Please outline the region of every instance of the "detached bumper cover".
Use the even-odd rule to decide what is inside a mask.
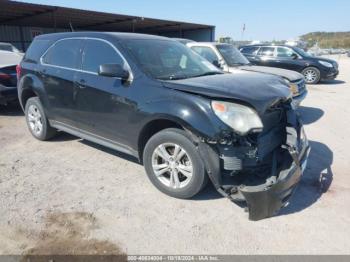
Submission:
[[[248,208],[250,220],[258,220],[275,215],[281,208],[285,206],[301,178],[303,172],[305,168],[310,149],[305,133],[296,113],[291,107],[286,112],[287,116],[286,135],[277,147],[274,155],[280,154],[282,160],[277,162],[275,156],[271,167],[271,171],[266,180],[255,184],[251,184],[241,183],[237,184],[233,182],[224,181],[223,168],[217,153],[212,147],[203,142],[199,143],[199,152],[204,163],[208,174],[216,189],[224,196],[235,202],[239,202],[244,201]],[[278,140],[274,134],[274,138],[271,143]]]
[[[310,150],[309,144],[303,128],[296,115],[289,110],[288,115],[287,138],[284,147],[288,152],[292,160],[292,164],[286,165],[289,161],[287,157],[282,165],[284,167],[276,177],[278,177],[274,183],[268,183],[256,186],[244,186],[239,188],[240,193],[244,196],[248,207],[249,215],[249,219],[254,221],[273,216],[283,207],[286,205],[293,192],[301,178],[302,175],[305,168]]]
[[[298,156],[297,152],[290,151],[291,156],[294,158],[292,166],[288,169],[284,170],[280,173],[276,183],[270,186],[267,185],[262,188],[261,186],[240,188],[240,191],[243,195],[247,203],[249,214],[249,219],[254,221],[273,216],[283,207],[287,204],[302,175],[305,168],[310,149],[307,145],[303,154]]]

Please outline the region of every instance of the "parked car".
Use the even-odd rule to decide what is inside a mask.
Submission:
[[[226,74],[182,44],[168,38],[140,34],[122,33],[76,32],[41,35],[35,38],[18,69],[18,93],[30,132],[38,140],[48,140],[61,130],[136,157],[145,167],[149,180],[161,191],[176,198],[190,198],[203,189],[209,178],[220,193],[234,201],[246,201],[250,219],[256,220],[271,216],[286,204],[301,176],[306,164],[309,148],[303,128],[291,104],[291,94],[286,83],[281,78],[266,74],[247,72],[240,74]]]
[[[23,54],[22,52],[18,50],[15,46],[10,43],[0,42],[0,51],[6,51],[16,53]]]
[[[251,46],[243,46],[239,49],[248,59],[254,65],[275,67],[293,70],[301,73],[304,75],[306,83],[311,84],[316,84],[325,79],[335,79],[339,73],[337,62],[333,60],[310,55],[298,47],[284,46],[280,45],[276,46],[268,45],[253,45]]]
[[[16,66],[14,65],[9,65],[11,66],[6,66],[0,67],[0,105],[6,105],[9,103],[17,100],[17,86],[16,88],[17,83],[16,70]]]
[[[307,91],[304,78],[302,74],[289,70],[269,67],[257,66],[252,65],[240,52],[237,48],[230,44],[220,43],[212,43],[194,42],[192,43],[188,43],[187,46],[197,53],[205,58],[210,62],[215,65],[219,68],[226,72],[236,73],[240,70],[272,74],[278,76],[282,77],[288,84],[293,95],[294,104],[297,108],[307,95]]]
[[[0,42],[0,104],[5,105],[10,102],[17,100],[17,89],[16,66],[22,59],[24,54],[22,53],[15,47],[12,44]]]
[[[177,41],[185,45],[189,43],[196,42],[192,40],[191,39],[179,38],[172,38],[172,39]]]

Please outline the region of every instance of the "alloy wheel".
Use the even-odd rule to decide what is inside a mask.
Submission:
[[[312,83],[316,81],[317,77],[318,77],[316,71],[311,69],[308,70],[307,69],[304,73],[304,76],[306,80],[308,83]]]
[[[43,125],[41,113],[36,105],[30,105],[28,111],[28,120],[29,126],[32,131],[36,136],[40,136],[43,130]]]
[[[154,173],[159,181],[169,188],[176,189],[183,188],[188,185],[193,175],[193,165],[190,157],[186,151],[180,146],[176,144],[172,143],[163,143],[157,147],[154,151],[152,155],[152,166]]]

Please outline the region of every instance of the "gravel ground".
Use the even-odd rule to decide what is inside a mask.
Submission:
[[[168,197],[155,189],[148,180],[142,167],[127,156],[66,134],[62,134],[50,142],[40,142],[32,138],[27,129],[22,112],[16,107],[0,107],[0,254],[69,253],[183,254],[350,254],[350,210],[349,206],[350,192],[350,150],[350,117],[350,59],[342,55],[339,59],[341,73],[337,80],[309,87],[309,95],[300,109],[312,149],[306,172],[290,204],[278,216],[256,222],[248,221],[247,215],[241,208],[222,197],[210,186],[193,200],[180,200]]]

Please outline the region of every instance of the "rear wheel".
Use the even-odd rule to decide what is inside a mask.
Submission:
[[[56,134],[57,130],[51,127],[48,121],[44,111],[41,103],[38,97],[32,97],[27,100],[25,107],[25,113],[27,125],[30,131],[35,138],[42,141],[47,140],[51,138]]]
[[[148,176],[151,181],[159,190],[168,195],[178,198],[189,198],[197,194],[204,188],[207,183],[208,179],[203,162],[200,157],[195,146],[185,131],[171,128],[172,129],[166,129],[154,135],[146,144],[143,156],[144,165]]]
[[[319,83],[320,79],[320,73],[319,69],[318,69],[314,67],[307,67],[309,68],[305,68],[302,73],[304,77],[307,84],[315,84]]]

